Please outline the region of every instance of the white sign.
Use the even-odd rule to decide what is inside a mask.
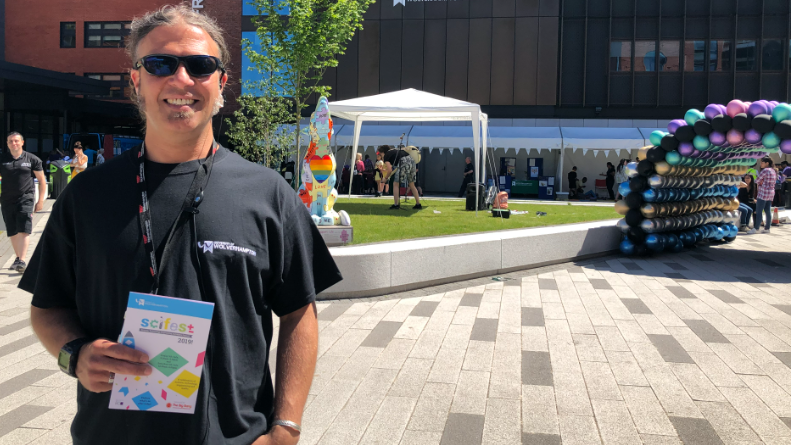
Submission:
[[[393,0],[393,5],[394,7],[399,4],[406,6],[406,2],[420,2],[439,1],[443,1],[447,2],[454,1],[456,0]]]
[[[205,0],[192,0],[192,9],[197,12],[201,12],[199,11],[204,8],[203,1]]]

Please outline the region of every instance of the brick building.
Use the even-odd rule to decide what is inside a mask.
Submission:
[[[130,62],[122,47],[133,17],[177,1],[149,0],[0,0],[0,34],[4,39],[0,47],[0,62],[2,131],[21,131],[26,136],[27,150],[40,154],[63,146],[63,134],[87,132],[138,135],[141,129],[129,99],[129,74]],[[189,0],[189,4],[198,11],[215,17],[226,32],[226,37],[233,60],[228,67],[231,83],[226,91],[227,107],[222,110],[225,114],[232,112],[236,97],[241,93],[240,78],[242,1],[238,0]]]

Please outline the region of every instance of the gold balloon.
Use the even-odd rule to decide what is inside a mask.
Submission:
[[[646,146],[639,149],[638,152],[638,156],[642,161],[642,159],[646,159],[648,150],[649,150],[654,147],[651,144],[650,146]]]
[[[615,211],[621,215],[626,215],[629,210],[629,208],[626,204],[624,200],[619,200],[619,201],[615,203],[614,207]]]
[[[671,166],[666,162],[662,161],[661,162],[655,163],[654,168],[659,175],[665,176],[669,174],[671,170]]]
[[[650,203],[646,203],[641,206],[641,212],[645,218],[651,219],[656,217],[656,209],[654,205]]]
[[[667,204],[662,203],[664,204],[659,204],[657,207],[657,216],[660,217],[666,217],[668,214],[668,208]]]

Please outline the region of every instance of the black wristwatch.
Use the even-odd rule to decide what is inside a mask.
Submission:
[[[61,348],[58,357],[58,365],[62,371],[72,377],[77,378],[76,369],[79,354],[81,347],[93,340],[86,338],[79,338],[68,343]]]

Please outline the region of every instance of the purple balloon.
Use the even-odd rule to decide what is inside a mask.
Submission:
[[[783,140],[780,145],[780,151],[785,154],[791,154],[791,139],[786,139],[788,140]]]
[[[726,159],[727,155],[726,153],[716,153],[714,159],[718,161],[722,161]]]
[[[695,149],[694,148],[693,144],[690,142],[681,142],[678,147],[678,151],[681,155],[686,156],[690,156]]]
[[[681,126],[686,126],[687,124],[685,120],[681,119],[675,119],[670,122],[669,123],[667,127],[668,131],[670,134],[674,134],[677,129]]]
[[[720,114],[722,114],[718,104],[709,104],[704,110],[704,115],[706,119],[710,121],[715,117]]]
[[[709,135],[709,139],[712,144],[716,146],[722,146],[726,141],[726,135],[720,132],[714,131]]]
[[[752,103],[748,108],[747,113],[749,117],[754,117],[761,114],[769,114],[767,104],[761,101],[757,101]]]
[[[762,134],[756,130],[752,128],[745,132],[745,140],[750,143],[753,144],[757,144],[761,142],[762,140]]]
[[[732,129],[727,132],[726,137],[729,144],[733,146],[737,146],[744,141],[744,135],[740,130]]]
[[[779,102],[777,101],[770,101],[769,103],[773,105],[774,106],[780,105],[779,104]]]
[[[703,152],[700,151],[696,149],[694,149],[692,153],[691,152],[690,157],[697,158],[699,158]]]
[[[703,151],[700,157],[703,159],[709,159],[716,153],[708,151]]]
[[[725,105],[719,104],[718,105],[718,106],[720,110],[720,114],[727,115],[727,108]]]

